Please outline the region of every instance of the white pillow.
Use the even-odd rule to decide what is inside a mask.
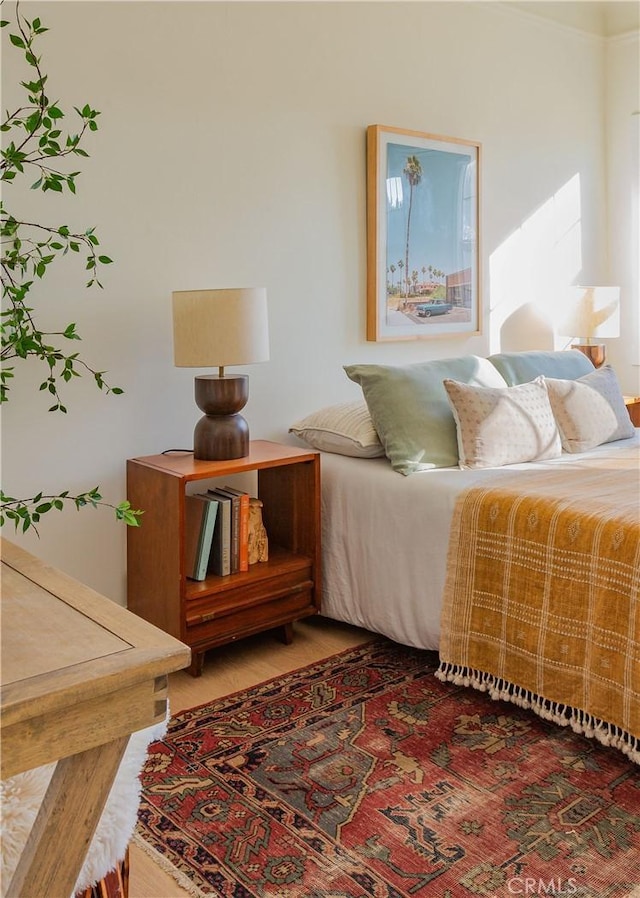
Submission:
[[[635,430],[626,407],[616,375],[611,366],[604,366],[576,380],[565,380],[546,378],[546,382],[551,406],[559,428],[563,449],[570,453],[583,452],[605,443],[633,436]]]
[[[444,380],[444,386],[456,422],[460,468],[478,468],[493,467],[558,457],[561,453],[560,437],[550,404],[544,378],[540,376],[528,383],[504,388],[482,387],[464,384],[451,380]]]
[[[384,449],[374,428],[366,403],[362,399],[325,407],[309,415],[291,426],[288,430],[313,448],[323,451],[355,457],[368,458],[384,456]]]

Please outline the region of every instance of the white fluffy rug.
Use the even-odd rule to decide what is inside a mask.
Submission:
[[[139,775],[146,759],[148,744],[165,736],[167,720],[159,724],[132,734],[120,767],[74,890],[74,894],[85,889],[101,879],[123,859],[136,824],[140,795]],[[10,882],[52,775],[55,764],[49,764],[17,775],[0,783],[0,806],[2,811],[1,832],[1,863],[0,880],[3,897]],[[64,844],[61,840],[61,851]]]

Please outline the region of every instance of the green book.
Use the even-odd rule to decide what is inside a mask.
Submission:
[[[218,509],[217,501],[201,494],[185,495],[185,568],[187,577],[194,580],[205,580],[207,572]]]

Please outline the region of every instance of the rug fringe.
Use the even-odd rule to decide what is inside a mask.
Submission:
[[[479,691],[486,692],[495,700],[503,700],[531,710],[542,718],[563,726],[570,726],[574,732],[595,739],[604,745],[617,748],[635,763],[640,765],[640,740],[623,729],[594,716],[580,709],[561,703],[550,701],[539,695],[492,674],[462,665],[442,661],[434,675],[443,682],[451,682],[457,685],[471,686]]]
[[[147,842],[137,830],[133,834],[132,841],[137,847],[151,858],[156,865],[160,867],[163,871],[172,876],[181,888],[195,898],[210,898],[212,893],[207,894],[203,892],[181,871],[177,868],[163,855]]]

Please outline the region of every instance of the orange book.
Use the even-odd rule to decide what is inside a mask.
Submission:
[[[249,501],[250,497],[248,493],[233,488],[226,485],[224,488],[226,492],[231,493],[239,497],[240,501],[239,508],[239,526],[238,530],[239,540],[239,564],[238,569],[240,572],[249,570],[248,557],[249,508]]]

